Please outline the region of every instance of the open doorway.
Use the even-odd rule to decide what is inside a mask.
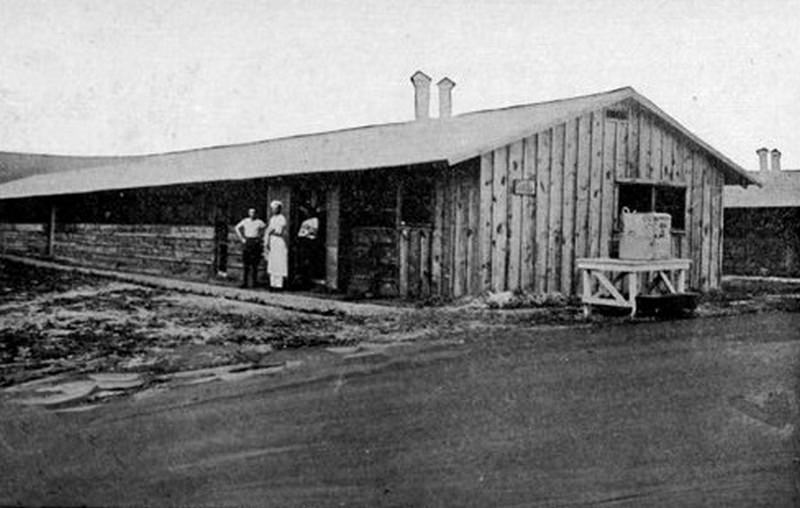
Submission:
[[[295,289],[309,289],[325,285],[326,280],[326,239],[327,221],[326,212],[327,208],[325,200],[326,194],[324,186],[317,180],[301,180],[293,190],[292,206],[290,212],[290,233],[292,237],[290,256],[291,273],[292,273],[291,287]]]

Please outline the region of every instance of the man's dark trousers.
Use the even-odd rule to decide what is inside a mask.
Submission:
[[[257,238],[246,238],[243,253],[243,261],[244,271],[242,285],[244,287],[255,287],[257,278],[258,268],[262,255],[261,239]]]

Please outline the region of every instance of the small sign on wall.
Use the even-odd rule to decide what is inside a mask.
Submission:
[[[515,179],[513,187],[513,193],[518,195],[535,196],[536,194],[536,184],[535,180],[531,179]]]

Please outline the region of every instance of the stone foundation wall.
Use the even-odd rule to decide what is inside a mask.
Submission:
[[[199,280],[217,276],[214,264],[215,254],[214,230],[212,226],[160,225],[134,225],[78,223],[57,225],[54,237],[54,258],[82,265]],[[0,252],[9,254],[45,256],[47,247],[47,227],[43,224],[20,224],[0,223]],[[229,279],[240,280],[242,272],[242,247],[231,226],[229,233],[226,273]]]
[[[41,256],[46,255],[47,243],[47,231],[44,224],[36,223],[0,223],[0,253]]]

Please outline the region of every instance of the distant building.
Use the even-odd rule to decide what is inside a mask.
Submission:
[[[800,277],[800,170],[785,170],[781,168],[781,152],[774,148],[770,153],[765,147],[757,150],[759,157],[759,172],[753,173],[763,187],[752,186],[747,188],[726,188],[724,198],[725,209],[723,270],[725,274]]]
[[[119,159],[98,166],[29,177],[0,184],[0,252],[54,257],[78,263],[205,280],[221,272],[237,278],[241,269],[241,249],[230,229],[252,205],[265,214],[270,200],[281,199],[294,238],[304,207],[319,210],[325,280],[329,290],[414,298],[471,296],[487,291],[524,290],[539,293],[577,294],[580,281],[575,275],[575,259],[585,257],[607,257],[613,254],[622,207],[641,212],[657,211],[671,214],[673,255],[693,260],[688,285],[701,291],[718,286],[721,274],[722,186],[754,184],[753,176],[688,130],[631,87],[568,99],[451,115],[451,91],[455,84],[446,78],[439,82],[439,117],[430,118],[430,78],[419,71],[413,77],[416,119],[408,122],[385,124],[243,144]],[[289,244],[290,272],[295,266],[295,247]]]

